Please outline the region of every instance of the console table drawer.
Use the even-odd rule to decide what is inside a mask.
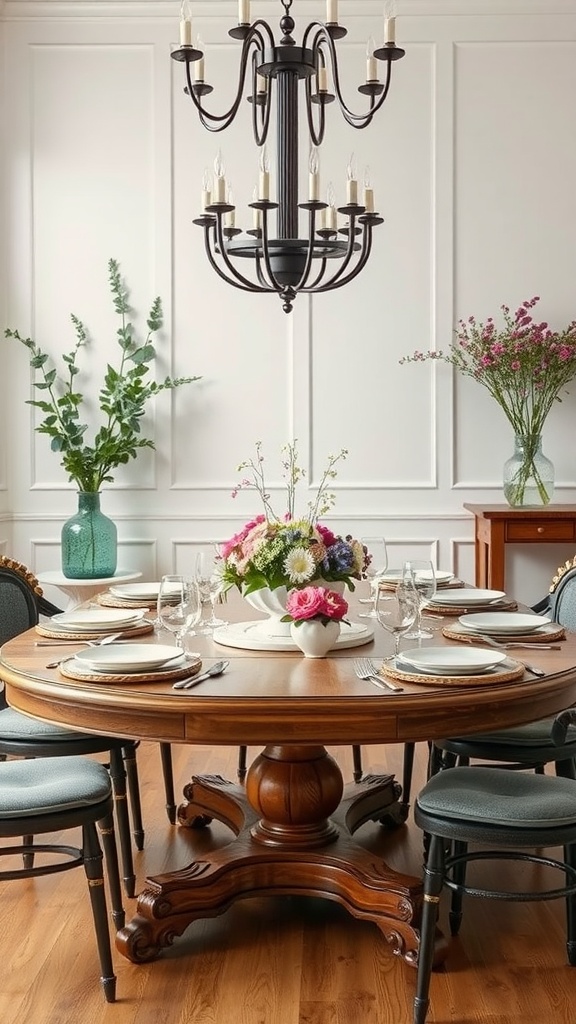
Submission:
[[[506,522],[506,542],[527,542],[531,541],[538,542],[569,542],[575,540],[575,521],[567,520],[563,521],[559,520],[535,519],[531,520]]]

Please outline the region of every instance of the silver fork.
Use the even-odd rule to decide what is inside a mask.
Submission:
[[[354,671],[358,678],[365,680],[370,680],[380,687],[395,692],[403,692],[403,688],[392,683],[382,677],[378,672],[376,666],[372,663],[370,659],[355,659],[354,664]]]

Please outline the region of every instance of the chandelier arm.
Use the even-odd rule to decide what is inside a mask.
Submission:
[[[267,89],[264,109],[261,115],[262,119],[262,124],[261,129],[258,122],[258,116],[261,109],[256,101],[257,91],[257,73],[255,61],[256,52],[253,52],[253,75],[252,118],[253,136],[257,146],[260,147],[265,143],[268,135],[271,109],[271,86]]]
[[[276,289],[271,286],[271,282],[266,277],[262,268],[262,258],[257,252],[255,255],[255,266],[256,274],[262,288],[268,291],[276,291]]]
[[[307,293],[312,293],[316,291],[319,284],[325,275],[328,263],[328,259],[324,257],[319,260],[320,266],[316,277],[313,282],[307,283],[305,287],[298,290]]]
[[[316,293],[331,291],[344,286],[352,281],[362,270],[366,264],[371,252],[372,240],[372,227],[369,225],[365,225],[365,231],[369,232],[364,234],[362,248],[357,261],[350,272],[346,276],[341,276],[343,268],[340,269],[330,280],[316,288]],[[302,291],[307,292],[311,290],[307,288]]]
[[[273,271],[271,264],[268,242],[268,212],[265,208],[262,212],[262,252],[266,273],[274,291],[279,293],[283,291],[283,287],[277,279]]]
[[[229,273],[230,277],[226,278],[216,260],[211,261],[220,275],[243,290],[254,292],[258,292],[263,290],[259,286],[242,275],[236,268],[230,259],[227,250],[222,228],[222,214],[217,214],[217,221],[214,227],[215,244],[217,241],[218,252],[225,266]]]
[[[325,131],[325,103],[320,101],[319,105],[318,126],[314,123],[314,113],[313,111],[311,77],[306,80],[306,109],[309,133],[313,144],[318,147],[323,143]]]
[[[318,22],[312,22],[305,31],[303,39],[303,47],[307,44],[308,36],[315,30],[314,37],[310,45],[314,55],[325,45],[328,50],[335,92],[341,112],[348,124],[357,129],[362,129],[370,125],[374,115],[381,107],[387,95],[391,78],[391,62],[387,61],[387,79],[382,93],[376,103],[372,95],[370,99],[370,110],[365,113],[354,113],[347,105],[344,99],[340,84],[338,58],[334,42],[326,26]]]
[[[274,40],[269,25],[264,21],[258,20],[251,27],[243,42],[240,60],[238,84],[237,92],[232,105],[226,113],[219,115],[210,113],[197,98],[190,72],[190,65],[193,61],[186,61],[186,76],[188,93],[196,108],[202,125],[209,131],[216,132],[225,130],[231,125],[235,118],[242,100],[250,49],[255,46],[257,52],[264,53],[265,43],[262,33],[258,30],[258,26],[265,28],[272,46]]]
[[[316,210],[312,208],[309,212],[309,238],[306,257],[306,261],[299,281],[293,287],[295,292],[299,292],[306,285],[311,269],[315,243],[315,230]]]

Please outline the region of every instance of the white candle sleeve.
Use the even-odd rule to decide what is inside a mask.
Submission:
[[[214,181],[214,196],[213,203],[224,203],[226,195],[226,181],[224,176],[217,176]]]
[[[268,171],[261,170],[259,174],[259,200],[268,201],[269,199],[269,180],[270,176]]]
[[[191,19],[180,19],[180,46],[192,45],[192,26]]]
[[[384,27],[384,43],[395,43],[395,17],[391,17],[389,18],[385,18]]]
[[[239,24],[250,24],[250,0],[239,0],[238,5],[238,18]]]
[[[357,205],[358,201],[358,183],[356,179],[352,178],[347,181],[347,203],[350,204]]]
[[[326,7],[326,19],[327,23],[333,24],[338,22],[338,4],[337,0],[327,0]]]

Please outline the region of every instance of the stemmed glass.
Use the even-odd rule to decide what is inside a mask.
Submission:
[[[414,631],[406,634],[406,638],[413,639],[432,639],[433,633],[422,627],[422,611],[431,601],[436,591],[436,575],[432,562],[428,560],[410,560],[403,563],[403,579],[411,577],[418,597],[418,608],[416,620],[416,627]]]
[[[157,620],[160,626],[173,634],[177,646],[183,646],[184,636],[193,635],[195,627],[200,619],[202,607],[198,588],[194,580],[178,574],[163,575],[160,585],[157,604]]]
[[[385,661],[390,661],[398,657],[400,640],[403,637],[409,635],[408,630],[414,625],[418,612],[418,596],[412,584],[408,580],[397,585],[391,594],[383,596],[378,592],[376,603],[376,617],[381,626],[394,636],[394,653]]]
[[[211,614],[209,619],[202,621],[202,625],[209,633],[218,626],[227,625],[226,621],[216,616],[215,605],[223,590],[223,582],[221,574],[218,570],[213,557],[203,550],[197,553],[195,577],[203,604],[209,601],[211,606]]]
[[[365,576],[369,583],[370,589],[370,599],[361,599],[362,604],[369,600],[372,606],[369,611],[359,613],[359,617],[376,618],[376,605],[378,597],[380,581],[384,578],[388,567],[388,556],[386,542],[384,537],[360,537],[361,543],[367,550],[370,560],[364,571]],[[388,599],[386,594],[382,600]]]

